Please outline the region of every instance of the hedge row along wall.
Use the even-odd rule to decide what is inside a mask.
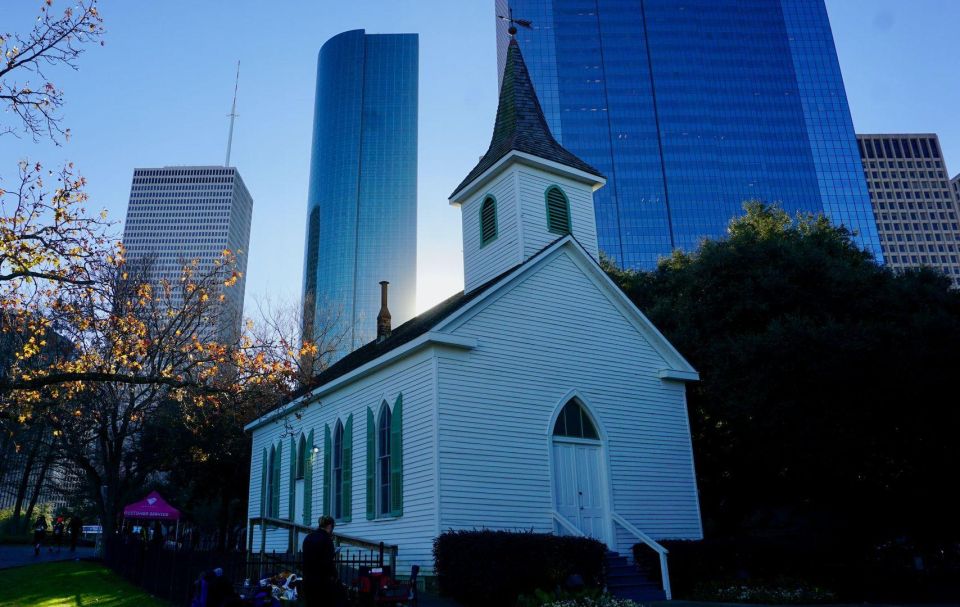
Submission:
[[[570,575],[579,574],[588,587],[602,587],[605,549],[603,544],[593,539],[526,532],[482,531],[447,531],[434,540],[435,570],[441,592],[469,607],[485,605],[513,606],[520,595],[531,593],[537,589],[551,590],[565,582]]]

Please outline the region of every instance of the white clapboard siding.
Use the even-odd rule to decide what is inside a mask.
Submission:
[[[411,564],[419,564],[428,572],[432,567],[432,540],[437,534],[435,471],[435,438],[433,428],[435,393],[433,354],[429,348],[355,382],[349,384],[301,410],[299,419],[292,415],[254,430],[250,488],[250,516],[259,516],[260,480],[261,476],[260,461],[263,446],[283,435],[285,449],[289,449],[290,431],[298,441],[299,435],[314,430],[315,446],[320,448],[314,462],[312,514],[315,520],[323,514],[323,445],[325,424],[329,424],[332,432],[338,419],[345,423],[349,415],[353,413],[353,445],[352,522],[338,524],[337,531],[347,535],[399,546],[399,571],[404,572]],[[403,515],[399,518],[368,521],[366,517],[366,409],[371,406],[376,416],[384,399],[392,406],[401,392],[403,396]],[[285,450],[281,473],[280,512],[282,519],[289,514],[289,455]],[[268,531],[266,551],[286,552],[289,534],[283,530]],[[258,550],[260,545],[260,530],[255,530],[253,549]]]
[[[520,235],[516,205],[514,171],[507,171],[485,189],[479,192],[470,200],[461,206],[463,241],[465,291],[469,291],[481,285],[521,262]],[[496,200],[497,238],[482,247],[481,243],[480,211],[483,200],[491,194]]]
[[[552,173],[521,165],[518,166],[521,207],[523,220],[522,230],[523,236],[524,258],[529,258],[561,236],[547,230],[546,191],[552,185],[558,186],[567,196],[570,208],[570,220],[572,233],[581,245],[594,259],[598,259],[598,249],[592,188],[579,182],[564,178]]]
[[[659,380],[658,371],[670,366],[573,259],[582,256],[564,247],[534,272],[466,320],[446,328],[456,335],[475,337],[480,345],[464,356],[439,356],[439,402],[440,528],[485,528],[555,530],[550,515],[553,505],[550,471],[551,419],[564,396],[574,389],[586,400],[607,438],[605,448],[612,495],[612,509],[654,538],[696,539],[702,537],[683,384]],[[637,540],[617,532],[619,550],[626,550]]]

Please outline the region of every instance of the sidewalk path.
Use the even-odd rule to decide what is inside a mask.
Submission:
[[[94,556],[94,549],[90,547],[78,547],[75,553],[71,553],[68,548],[64,548],[58,553],[55,548],[51,553],[45,546],[39,557],[34,556],[33,546],[28,545],[0,544],[0,569],[28,565],[36,563],[69,560],[80,558],[88,558]]]

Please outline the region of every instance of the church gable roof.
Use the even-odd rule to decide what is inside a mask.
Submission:
[[[603,178],[600,172],[561,146],[554,138],[548,127],[518,44],[515,39],[511,39],[508,47],[495,125],[490,145],[486,153],[449,197],[454,197],[467,186],[512,151],[522,152],[551,161]]]
[[[662,359],[665,366],[656,370],[662,379],[685,381],[695,381],[699,379],[698,373],[670,342],[628,297],[572,235],[567,235],[555,241],[524,263],[494,281],[496,286],[475,302],[468,302],[457,311],[438,323],[433,330],[442,333],[456,334],[457,329],[467,322],[501,294],[506,292],[547,266],[559,255],[569,255],[584,277],[594,285]],[[557,283],[558,293],[551,293],[551,297],[565,297],[565,292],[575,289],[574,285]]]

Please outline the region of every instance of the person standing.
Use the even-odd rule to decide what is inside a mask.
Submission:
[[[54,543],[56,546],[58,554],[62,549],[63,541],[65,530],[65,525],[62,517],[57,517],[53,529]]]
[[[40,553],[45,540],[46,532],[49,526],[44,515],[42,514],[38,516],[34,525],[34,551],[35,556],[39,556]]]
[[[325,515],[319,519],[319,528],[306,536],[303,543],[303,580],[301,586],[307,607],[314,607],[339,606],[341,602],[341,595],[335,559],[336,553],[333,541],[333,530],[336,524],[332,517]]]
[[[71,516],[69,525],[70,541],[70,551],[75,552],[79,537],[82,533],[82,520],[76,513]]]

